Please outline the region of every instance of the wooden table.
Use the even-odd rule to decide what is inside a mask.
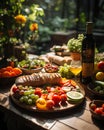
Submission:
[[[104,125],[102,121],[95,120],[91,115],[90,111],[89,110],[89,104],[90,100],[94,99],[98,99],[92,95],[91,94],[86,88],[86,86],[82,85],[84,87],[86,95],[86,97],[83,103],[79,106],[71,110],[69,110],[62,112],[45,114],[45,113],[30,112],[22,109],[17,106],[14,104],[9,96],[9,93],[11,86],[0,87],[0,111],[7,113],[7,114],[11,119],[17,121],[15,122],[19,122],[22,124],[27,124],[31,129],[35,129],[44,130],[44,129],[51,130],[104,130]]]

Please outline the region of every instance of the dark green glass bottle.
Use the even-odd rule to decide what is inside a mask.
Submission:
[[[92,81],[93,77],[94,69],[94,64],[95,50],[95,40],[93,36],[92,29],[93,31],[93,23],[91,22],[87,22],[86,25],[86,33],[84,38],[82,42],[82,66],[81,79],[82,83],[87,84]]]

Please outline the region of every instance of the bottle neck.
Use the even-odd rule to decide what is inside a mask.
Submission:
[[[88,22],[86,25],[86,34],[92,34],[93,27],[92,24],[93,26],[92,22]]]

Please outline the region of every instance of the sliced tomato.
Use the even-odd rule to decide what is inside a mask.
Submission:
[[[75,81],[73,80],[71,80],[71,85],[76,86],[77,85]]]
[[[61,88],[59,91],[59,95],[65,94],[65,91]]]
[[[60,83],[62,85],[64,85],[68,80],[69,82],[69,80],[65,78],[61,78]]]
[[[42,93],[41,96],[41,98],[47,99],[48,94],[44,93]]]

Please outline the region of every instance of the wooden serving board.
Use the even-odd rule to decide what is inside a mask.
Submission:
[[[41,112],[50,112],[48,113],[55,112],[59,112],[64,111],[70,109],[72,109],[80,105],[84,100],[84,98],[78,102],[76,103],[70,103],[68,100],[64,103],[59,103],[59,105],[54,107],[53,109],[49,110],[40,110],[36,108],[35,104],[33,105],[28,105],[24,103],[22,103],[14,97],[14,94],[12,90],[14,85],[15,85],[15,84],[11,87],[10,91],[10,95],[13,102],[18,106],[22,108],[30,111]],[[82,87],[78,85],[80,88],[81,93],[84,95],[85,98],[85,93],[83,88]]]

